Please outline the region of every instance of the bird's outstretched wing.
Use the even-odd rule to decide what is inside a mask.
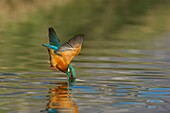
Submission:
[[[60,47],[61,45],[59,38],[56,33],[54,29],[51,27],[48,29],[49,37],[49,41],[50,45],[57,46],[55,47]]]
[[[71,39],[67,42],[61,45],[57,51],[56,51],[58,55],[60,55],[63,59],[67,65],[70,64],[71,60],[77,55],[78,55],[81,49],[83,41],[84,34],[80,34],[78,35],[77,35],[73,38]]]

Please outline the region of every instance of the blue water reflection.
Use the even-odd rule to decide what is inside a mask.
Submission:
[[[112,104],[112,106],[127,105],[147,105],[145,103],[139,102],[118,102],[120,103]]]

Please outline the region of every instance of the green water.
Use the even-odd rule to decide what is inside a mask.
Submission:
[[[93,0],[90,3],[83,0],[79,2],[76,0],[62,7],[53,7],[48,10],[41,8],[35,13],[28,15],[28,20],[21,22],[15,22],[7,23],[0,32],[0,90],[0,113],[37,113],[41,112],[58,113],[129,113],[169,113],[170,109],[170,71],[169,73],[170,51],[168,25],[169,4],[155,3],[151,0],[143,2],[139,0],[135,2],[131,0],[132,7],[125,6],[126,2],[122,0],[118,1],[106,0],[97,1]],[[54,27],[58,34],[62,43],[80,33],[85,33],[86,35],[81,52],[71,63],[75,68],[77,73],[77,80],[68,82],[66,74],[54,70],[49,67],[47,50],[40,45],[48,42],[47,28],[50,26]],[[132,4],[138,4],[136,7]]]
[[[101,46],[108,49],[101,49],[101,47],[97,48],[97,46],[89,46],[88,43],[96,43],[100,44],[101,42],[86,41],[80,55],[76,57],[72,63],[77,72],[77,76],[76,83],[72,86],[67,86],[67,79],[65,74],[53,70],[49,68],[49,64],[47,63],[48,55],[45,49],[41,52],[35,53],[37,47],[30,47],[33,49],[28,51],[22,47],[22,52],[27,55],[21,54],[14,57],[15,61],[11,62],[11,66],[6,65],[9,64],[8,59],[3,58],[3,65],[9,66],[8,68],[2,67],[0,75],[1,79],[0,87],[1,87],[0,93],[1,103],[1,113],[21,113],[19,112],[29,113],[46,112],[46,108],[53,108],[46,105],[54,99],[51,98],[55,97],[60,100],[64,98],[68,101],[65,103],[74,102],[75,105],[65,110],[57,108],[61,113],[65,113],[65,111],[71,113],[77,106],[80,113],[85,113],[89,112],[98,113],[131,113],[135,112],[146,113],[144,112],[153,113],[158,113],[162,111],[168,113],[169,109],[170,96],[169,71],[169,63],[170,47],[164,47],[169,40],[169,39],[161,41],[160,40],[152,42],[146,42],[144,48],[142,43],[133,42],[111,41],[107,42],[107,45]],[[61,102],[55,103],[54,101],[53,106],[59,106]],[[56,87],[56,93],[49,93],[50,89],[54,91]],[[147,44],[152,43],[152,48]],[[161,44],[163,46],[156,46]],[[115,50],[111,47],[117,48]],[[13,68],[14,62],[16,62]],[[6,72],[9,68],[9,72]]]

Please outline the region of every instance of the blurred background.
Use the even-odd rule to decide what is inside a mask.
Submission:
[[[147,113],[160,113],[163,107],[165,112],[168,113],[170,100],[168,100],[170,95],[170,85],[168,81],[169,77],[170,47],[169,43],[170,41],[170,0],[0,0],[0,75],[1,79],[0,88],[3,88],[0,92],[1,104],[1,113],[11,112],[18,113],[22,112],[26,113],[37,112],[45,106],[46,101],[45,96],[49,90],[46,90],[49,86],[48,82],[64,77],[66,79],[66,75],[49,68],[48,60],[49,58],[46,48],[41,45],[48,42],[48,27],[53,27],[59,36],[61,43],[65,42],[77,34],[83,33],[86,35],[81,53],[73,60],[72,64],[76,69],[77,73],[77,86],[83,86],[74,88],[75,92],[75,101],[78,105],[81,113],[91,112],[95,113],[96,109],[104,113],[113,113],[113,108],[115,113],[119,113],[131,109],[135,112],[139,111],[130,107],[124,108],[121,112],[120,105],[138,106],[142,106],[139,110],[140,113],[150,111]],[[159,109],[149,109],[147,108],[161,108]],[[17,106],[11,105],[15,102]],[[12,100],[7,101],[8,97]],[[161,103],[162,108],[158,107]],[[140,110],[144,107],[144,111]]]
[[[143,41],[150,40],[154,38],[159,38],[165,36],[169,32],[170,18],[170,1],[166,0],[162,1],[163,0],[90,0],[92,1],[84,0],[45,0],[41,1],[37,0],[0,0],[0,6],[1,10],[0,11],[0,38],[1,38],[0,42],[1,48],[0,55],[0,70],[4,72],[5,71],[12,71],[17,70],[17,71],[34,69],[30,66],[36,65],[40,68],[46,63],[42,62],[37,62],[37,59],[45,59],[46,56],[41,55],[46,52],[44,48],[40,46],[43,43],[47,43],[48,41],[47,30],[49,26],[54,27],[59,36],[62,43],[71,38],[75,35],[81,33],[85,33],[86,37],[85,41],[102,41],[97,43],[87,43],[83,45],[92,47],[99,45],[100,48],[105,48],[107,45],[103,40],[108,42],[117,40],[129,41],[134,40]],[[28,59],[35,60],[35,63],[28,62]],[[86,50],[82,53],[86,54]],[[114,47],[114,43],[112,46]]]

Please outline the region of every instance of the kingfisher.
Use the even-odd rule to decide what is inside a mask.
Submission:
[[[48,27],[49,43],[50,44],[42,44],[43,46],[47,48],[49,55],[50,67],[54,68],[55,70],[60,71],[66,73],[69,78],[71,78],[75,79],[76,77],[76,72],[74,68],[70,63],[74,58],[76,56],[79,54],[82,47],[83,42],[84,38],[84,34],[80,34],[76,35],[76,36],[65,43],[63,44],[61,44],[58,36],[55,31],[51,26],[49,29]]]

